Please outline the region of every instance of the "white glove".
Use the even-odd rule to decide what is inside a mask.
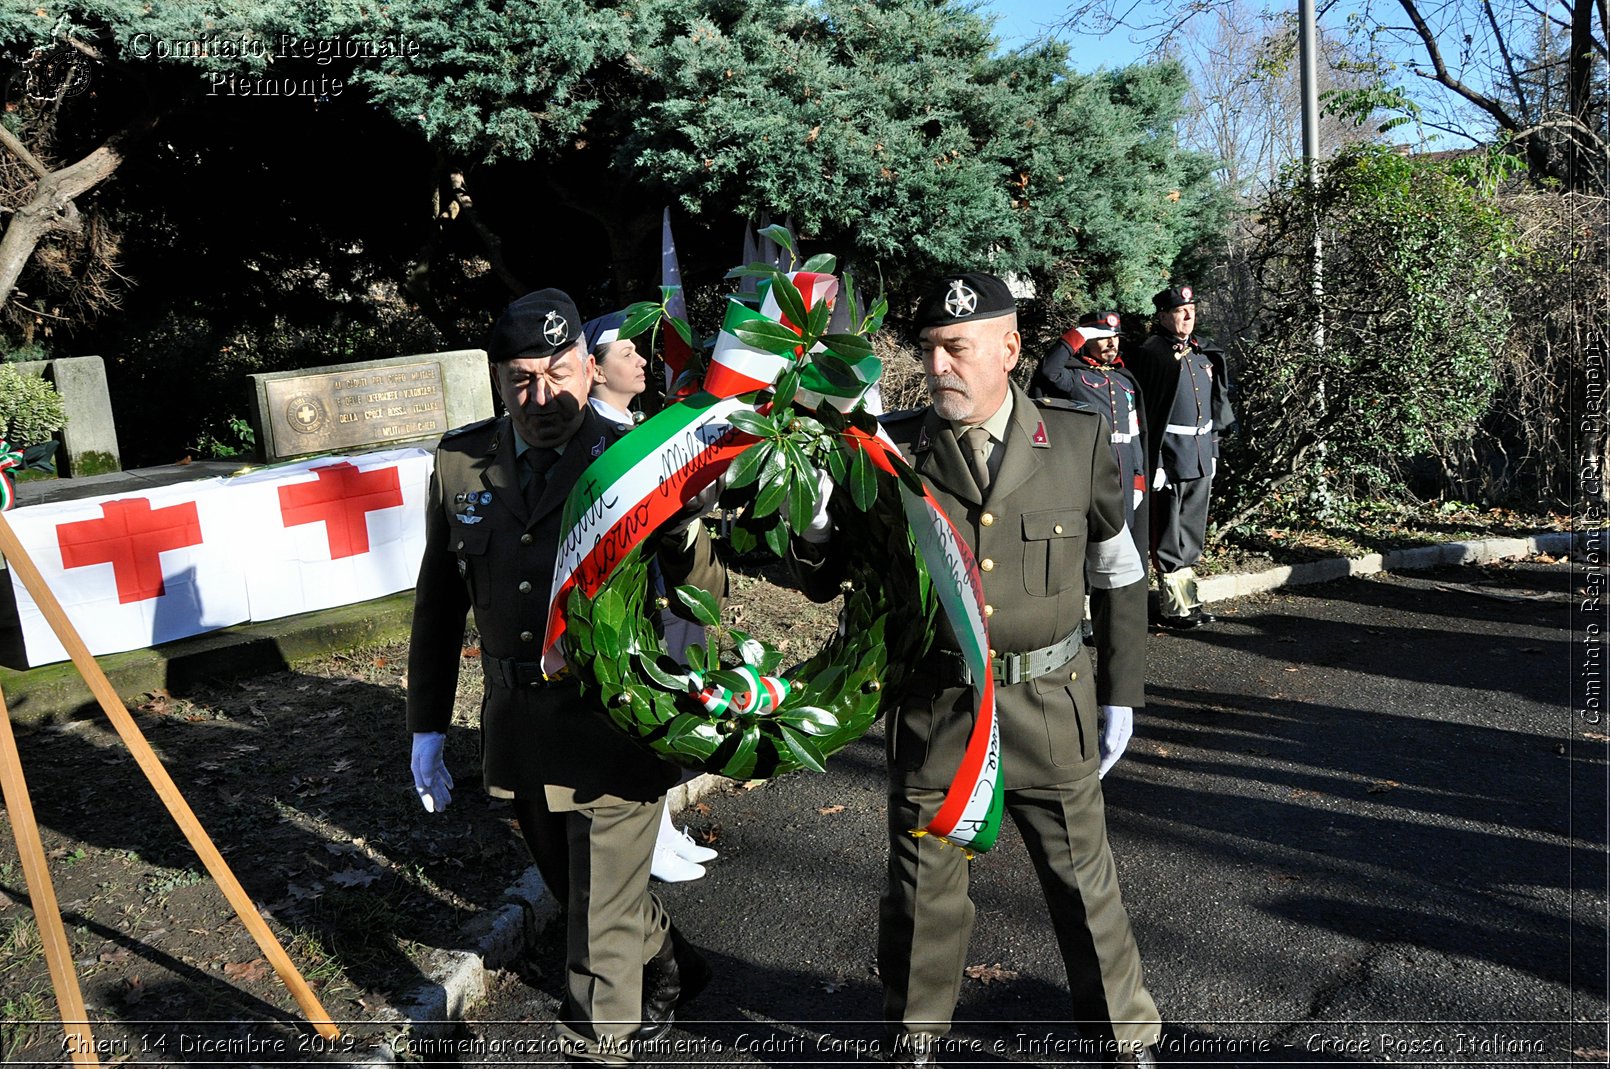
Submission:
[[[1166,475],[1164,470],[1161,466],[1155,471],[1152,486],[1154,491],[1164,488],[1167,484]]]
[[[446,734],[439,732],[415,732],[413,736],[411,767],[416,791],[428,813],[439,812],[446,808],[452,798],[450,792],[454,782],[444,763],[443,752]]]
[[[819,472],[818,489],[819,500],[817,508],[809,524],[799,535],[805,542],[819,546],[829,541],[833,529],[828,510],[829,503],[834,487],[831,475],[826,469]]]
[[[1133,711],[1131,707],[1103,705],[1099,707],[1103,723],[1099,743],[1100,762],[1098,770],[1098,779],[1104,776],[1124,753],[1133,731]]]
[[[717,502],[725,486],[725,474],[712,480],[708,485],[686,503],[680,511],[665,527],[674,544],[679,531],[683,550],[690,548],[696,540],[698,523]]]

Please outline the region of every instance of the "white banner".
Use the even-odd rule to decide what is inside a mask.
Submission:
[[[13,509],[6,516],[93,655],[138,649],[251,620],[264,620],[382,597],[414,586],[424,543],[424,511],[433,457],[424,449],[411,448],[349,457],[331,457],[258,471],[230,479],[211,479],[158,488],[138,495],[108,496]],[[28,663],[33,666],[67,659],[67,654],[12,569],[11,574]]]
[[[251,473],[228,481],[223,490],[232,497],[231,510],[242,525],[237,540],[252,547],[245,573],[251,620],[260,621],[374,599],[414,587],[425,544],[424,511],[432,468],[431,453],[413,448],[366,454],[352,458],[327,458]]]
[[[242,622],[249,618],[243,567],[226,534],[236,528],[219,479],[156,488],[138,495],[103,497],[14,509],[6,518],[93,654],[137,649]],[[10,569],[29,665],[66,660],[68,655],[14,571]]]

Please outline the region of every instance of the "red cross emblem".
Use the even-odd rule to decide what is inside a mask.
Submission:
[[[160,597],[165,593],[160,553],[203,543],[196,504],[192,501],[153,510],[147,498],[129,498],[104,503],[101,518],[57,525],[57,538],[65,569],[112,563],[120,604],[135,603]]]
[[[390,467],[361,472],[350,461],[313,469],[318,481],[279,487],[280,508],[286,528],[324,520],[331,560],[367,553],[370,549],[367,525],[367,512],[400,506],[404,504],[397,468]]]

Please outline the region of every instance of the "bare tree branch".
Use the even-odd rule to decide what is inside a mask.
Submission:
[[[1492,31],[1503,62],[1510,79],[1516,102],[1522,113],[1523,120],[1530,125],[1534,120],[1528,99],[1515,69],[1513,61],[1504,36],[1499,26],[1491,2],[1483,2],[1482,7]]]
[[[1444,59],[1435,35],[1420,12],[1416,0],[1399,0],[1400,5],[1410,19],[1415,33],[1420,38],[1434,69],[1435,75],[1420,74],[1445,86],[1490,115],[1497,121],[1502,129],[1513,130],[1520,124],[1493,98],[1467,85],[1450,71]]]
[[[4,147],[19,159],[40,179],[48,178],[50,174],[48,168],[35,157],[4,125],[0,123],[0,147]]]

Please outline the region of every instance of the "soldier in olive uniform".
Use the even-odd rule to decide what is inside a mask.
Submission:
[[[440,755],[451,722],[466,612],[473,608],[481,642],[480,668],[486,678],[481,716],[484,786],[492,795],[510,799],[523,835],[548,886],[568,910],[566,995],[557,1026],[569,1060],[621,1065],[632,1058],[631,1040],[657,1037],[669,1028],[674,1009],[708,979],[707,965],[672,929],[667,915],[647,886],[663,795],[679,771],[621,733],[572,677],[546,677],[539,663],[565,499],[585,468],[623,432],[586,403],[593,370],[574,303],[563,292],[549,288],[514,301],[499,318],[488,346],[494,381],[509,414],[448,433],[438,448],[427,513],[427,540],[417,585],[409,664],[408,725],[414,736],[413,768],[417,792],[430,812],[447,805],[452,782]],[[700,524],[661,537],[659,560],[668,577],[721,591],[725,578]]]
[[[1021,348],[1014,300],[1003,282],[985,273],[945,277],[921,302],[917,315],[931,406],[885,417],[884,427],[974,551],[982,574],[993,666],[1006,809],[1022,834],[1042,886],[1071,987],[1072,1016],[1105,1059],[1149,1065],[1161,1030],[1157,1009],[1142,980],[1140,957],[1120,896],[1107,838],[1099,776],[1116,761],[1130,735],[1133,708],[1144,704],[1145,571],[1127,528],[1114,456],[1100,414],[1070,402],[1032,399],[1009,381]],[[879,966],[897,1063],[933,1065],[957,1002],[974,917],[965,852],[935,838],[909,834],[931,823],[960,764],[975,718],[976,693],[966,681],[955,636],[944,626],[886,728],[890,779],[888,885],[880,906]],[[1079,635],[1087,577],[1093,590],[1099,673]],[[830,553],[805,575],[814,593],[832,586]],[[812,551],[803,545],[795,551],[809,563]]]
[[[1077,326],[1064,334],[1041,360],[1029,388],[1030,397],[1052,397],[1081,402],[1107,416],[1126,512],[1126,520],[1143,561],[1150,554],[1148,512],[1145,506],[1148,477],[1142,400],[1137,381],[1120,354],[1120,316],[1115,310],[1084,313]]]
[[[1145,399],[1148,458],[1152,477],[1151,531],[1159,584],[1161,625],[1181,631],[1212,622],[1216,617],[1202,610],[1193,567],[1201,558],[1207,526],[1211,485],[1217,466],[1220,435],[1232,429],[1236,419],[1228,399],[1229,384],[1224,353],[1207,340],[1195,336],[1195,299],[1190,285],[1163,290],[1152,298],[1156,311],[1153,333],[1130,360]]]

